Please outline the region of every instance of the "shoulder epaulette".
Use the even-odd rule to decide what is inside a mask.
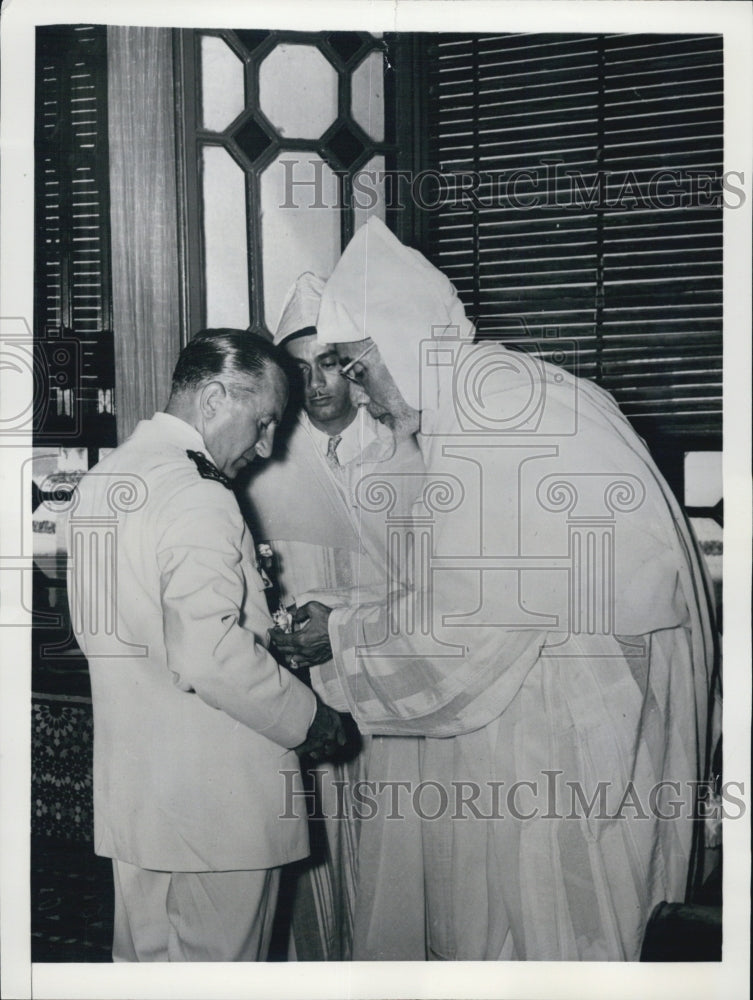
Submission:
[[[233,486],[231,480],[220,471],[207,457],[204,453],[191,450],[186,450],[187,456],[195,463],[199,473],[202,478],[213,480],[219,482],[228,489],[232,490]]]

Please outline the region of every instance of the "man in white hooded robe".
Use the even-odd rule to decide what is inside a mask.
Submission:
[[[414,541],[400,553],[404,590],[385,603],[351,607],[311,603],[299,613],[309,621],[306,631],[281,640],[281,649],[304,660],[313,640],[327,635],[333,657],[311,671],[315,688],[330,705],[350,711],[364,733],[423,735],[421,786],[403,805],[422,816],[429,956],[442,959],[638,960],[645,925],[656,902],[684,900],[696,832],[693,783],[705,778],[710,691],[714,680],[714,643],[706,577],[685,517],[643,444],[606,392],[558,367],[495,342],[471,343],[474,331],[450,282],[417,252],[404,247],[374,218],[354,236],[324,289],[317,326],[321,339],[337,343],[341,362],[360,387],[360,402],[401,436],[417,432],[428,476],[413,509]]]

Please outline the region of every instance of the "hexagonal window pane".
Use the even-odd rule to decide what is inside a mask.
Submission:
[[[384,80],[383,57],[381,51],[372,51],[360,64],[352,74],[351,95],[351,111],[354,119],[372,139],[380,142],[384,140]]]
[[[328,140],[327,145],[345,168],[349,168],[363,152],[365,148],[361,141],[346,124],[342,124]]]
[[[370,216],[375,215],[385,222],[385,156],[375,156],[361,169],[354,174],[352,181],[352,204],[354,215],[354,228],[358,229]]]
[[[251,119],[235,132],[234,137],[240,148],[253,163],[270,145],[272,141],[266,133],[257,122]]]
[[[362,45],[362,41],[357,32],[333,32],[327,35],[327,39],[329,43],[345,63],[354,56],[360,49]]]
[[[338,79],[336,71],[319,50],[312,46],[296,44],[280,44],[264,59],[260,67],[259,88],[261,109],[284,137],[316,139],[332,124],[337,114]]]
[[[338,179],[326,163],[314,153],[285,151],[261,175],[262,250],[265,318],[268,329],[273,333],[277,325],[284,296],[292,283],[303,271],[311,271],[325,278],[329,276],[341,253],[339,194]]]
[[[244,74],[243,63],[221,37],[203,35],[201,39],[202,124],[205,129],[217,132],[224,130],[241,112],[245,108]]]
[[[203,209],[207,326],[212,327],[226,327],[245,328],[249,323],[248,251],[246,220],[247,216],[245,174],[223,147],[205,146],[203,150]]]

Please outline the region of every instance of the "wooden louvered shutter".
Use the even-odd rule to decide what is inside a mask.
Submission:
[[[429,163],[443,175],[478,178],[478,183],[461,195],[431,213],[427,226],[429,255],[455,284],[469,312],[476,318],[480,336],[512,336],[524,326],[536,338],[555,331],[578,342],[582,374],[595,374],[594,322],[597,263],[598,214],[594,210],[579,212],[555,207],[557,177],[565,170],[594,173],[597,163],[598,137],[597,110],[598,99],[597,40],[517,37],[467,36],[456,39],[441,37],[430,49]]]
[[[426,207],[424,252],[451,278],[478,325],[481,337],[518,337],[547,355],[559,340],[575,341],[578,372],[609,388],[633,423],[660,450],[671,446],[719,446],[721,438],[722,282],[722,46],[718,36],[433,35],[426,42],[428,140],[424,167],[455,180],[439,189],[435,207]]]
[[[49,377],[50,404],[41,413],[36,427],[37,439],[70,444],[114,444],[113,390],[114,384],[114,356],[112,339],[107,118],[106,29],[101,26],[65,26],[37,28],[36,161],[35,196],[35,340]]]
[[[613,203],[620,193],[616,185],[624,185],[619,208],[604,210],[602,243],[604,303],[601,327],[602,382],[617,398],[626,414],[646,431],[687,436],[721,432],[722,378],[722,218],[720,185],[723,142],[723,88],[722,43],[720,36],[670,38],[623,36],[604,39],[604,139],[603,170],[608,171],[607,204]],[[634,178],[635,198],[629,195]]]

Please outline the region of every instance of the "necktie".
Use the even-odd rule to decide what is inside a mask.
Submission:
[[[338,491],[346,502],[348,502],[347,489],[345,478],[345,472],[338,458],[336,451],[342,439],[341,435],[329,436],[325,459],[334,477]],[[333,551],[334,559],[334,568],[337,587],[353,587],[353,580],[351,554],[346,548],[335,547]]]
[[[328,465],[336,475],[340,475],[342,468],[337,455],[336,450],[342,439],[340,435],[330,436],[328,442],[326,456],[326,460]]]

